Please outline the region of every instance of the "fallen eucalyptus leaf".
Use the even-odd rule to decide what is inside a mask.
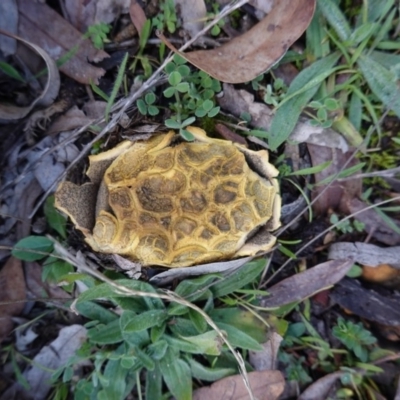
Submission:
[[[333,285],[342,279],[352,266],[354,262],[346,260],[335,260],[320,264],[314,267],[285,279],[268,289],[269,296],[261,298],[261,307],[279,307],[291,303],[303,300],[328,287]]]
[[[201,400],[205,399],[210,400],[244,400],[249,398],[248,392],[241,375],[234,375],[220,380],[207,387],[203,387],[194,391],[193,396],[193,400]],[[270,371],[256,371],[248,373],[249,383],[255,397],[259,400],[274,400],[279,398],[284,389],[284,377],[280,371]]]
[[[209,50],[201,50],[184,53],[180,52],[160,34],[166,45],[198,68],[206,72],[214,78],[223,82],[238,83],[250,81],[266,71],[280,60],[294,41],[298,39],[310,23],[315,9],[316,0],[281,0],[274,3],[274,7],[264,19],[244,34],[217,48]]]
[[[109,56],[105,51],[95,49],[91,42],[87,39],[83,40],[80,32],[76,29],[58,13],[46,4],[39,2],[27,2],[23,0],[18,0],[19,16],[20,20],[19,25],[19,35],[29,40],[39,46],[47,49],[51,57],[60,61],[64,61],[60,67],[61,71],[73,79],[83,84],[98,83],[99,78],[105,73],[104,69],[92,65],[88,61],[98,62]],[[52,23],[47,23],[47,21],[52,21]]]

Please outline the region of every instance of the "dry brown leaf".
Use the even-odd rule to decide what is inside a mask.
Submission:
[[[89,26],[100,22],[109,23],[114,22],[119,17],[121,13],[127,13],[129,9],[130,0],[64,0],[66,12],[69,20],[73,26],[84,34]]]
[[[336,392],[338,388],[339,388],[337,384],[339,380],[346,372],[334,372],[323,377],[319,379],[308,387],[298,398],[298,400],[317,400],[330,398],[331,395],[335,397]]]
[[[89,123],[93,120],[91,118],[85,115],[85,113],[76,106],[74,106],[63,114],[56,118],[50,126],[46,132],[46,134],[50,136],[62,132],[69,131],[82,126]]]
[[[274,4],[272,11],[260,22],[244,34],[217,48],[209,50],[201,50],[184,53],[180,52],[164,38],[166,45],[179,54],[189,62],[218,80],[230,83],[240,83],[250,81],[266,71],[279,61],[287,51],[291,44],[301,36],[311,21],[315,8],[316,0],[280,0]]]
[[[182,20],[182,26],[185,32],[191,37],[193,37],[197,34],[203,29],[207,14],[207,10],[205,5],[204,0],[174,0],[175,5],[179,11],[179,14]]]
[[[102,50],[96,50],[89,40],[82,40],[82,34],[56,12],[45,4],[37,2],[27,2],[23,0],[18,0],[19,14],[20,19],[19,26],[19,33],[21,37],[29,40],[42,48],[46,49],[52,58],[57,60],[78,45],[76,53],[60,67],[61,71],[73,79],[83,84],[88,84],[91,82],[98,83],[98,79],[106,72],[102,69],[94,66],[88,63],[88,60],[96,62],[100,61],[109,55]]]
[[[13,327],[12,316],[16,316],[23,310],[25,303],[23,302],[16,302],[16,300],[24,300],[26,297],[26,293],[25,280],[21,260],[11,257],[10,257],[0,271],[0,303],[4,302],[5,304],[0,304],[0,343],[9,335]]]
[[[234,132],[229,128],[225,125],[221,123],[217,123],[215,126],[215,130],[220,136],[226,140],[241,144],[246,146],[247,148],[247,143],[246,139],[242,136]]]
[[[137,30],[139,36],[140,38],[143,28],[143,27],[147,19],[142,7],[140,5],[137,0],[131,0],[131,2],[129,10],[130,17],[132,22]]]
[[[275,332],[271,332],[269,336],[269,340],[265,343],[262,344],[263,350],[259,351],[249,351],[249,361],[256,371],[272,370],[277,368],[278,360],[278,355],[280,344],[283,339],[279,334]]]
[[[311,296],[325,288],[333,285],[342,279],[352,266],[354,262],[346,260],[335,260],[320,264],[314,267],[285,279],[268,289],[269,296],[262,298],[261,303],[262,307],[278,307],[287,304],[300,301]]]
[[[246,400],[250,397],[245,386],[241,375],[234,375],[220,380],[207,387],[203,387],[194,391],[193,396],[193,400]],[[284,379],[282,373],[279,371],[256,371],[248,373],[249,382],[254,395],[259,400],[273,400],[278,398],[284,389]]]
[[[316,186],[312,191],[312,201],[324,191],[322,195],[313,203],[313,208],[316,214],[325,214],[330,209],[339,210],[348,214],[348,200],[361,195],[362,185],[362,181],[360,177],[342,182],[333,181],[327,189],[327,185]],[[339,149],[307,143],[307,145],[312,161],[312,165],[315,166],[322,164],[328,161],[332,161],[328,167],[315,174],[315,183],[317,184],[328,177],[337,174],[342,171],[343,166],[352,155],[351,151],[344,153]],[[359,162],[353,158],[349,163],[346,168],[352,167]]]
[[[53,299],[70,299],[71,295],[55,284],[43,282],[42,277],[42,267],[38,263],[34,262],[27,262],[25,270],[26,272],[26,286],[28,291],[31,298],[44,298],[42,297]],[[65,303],[65,301],[61,301],[61,303]]]
[[[11,105],[0,104],[0,120],[11,121],[24,118],[35,106],[42,106],[44,107],[50,105],[55,99],[57,97],[60,85],[60,79],[57,66],[53,59],[40,47],[34,44],[33,43],[15,35],[5,32],[0,29],[0,34],[13,38],[21,42],[35,53],[40,56],[45,63],[47,70],[47,79],[46,84],[42,92],[29,106],[23,107],[19,107]]]

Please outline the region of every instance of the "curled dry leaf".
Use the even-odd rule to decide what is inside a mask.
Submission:
[[[220,380],[207,387],[203,387],[194,391],[193,396],[193,400],[201,400],[205,399],[210,400],[244,400],[250,398],[241,375],[234,375]],[[249,381],[254,397],[260,400],[274,400],[279,398],[284,389],[284,377],[280,371],[255,371],[248,374]]]
[[[40,47],[18,36],[0,30],[0,35],[5,35],[21,42],[30,49],[40,56],[45,63],[47,70],[47,82],[40,96],[37,97],[29,106],[23,107],[19,107],[11,105],[0,104],[0,122],[4,122],[16,120],[24,118],[34,107],[39,106],[45,107],[53,103],[58,94],[60,85],[60,79],[57,66],[54,60]]]
[[[0,305],[0,343],[9,335],[13,327],[12,316],[16,316],[23,310],[25,303],[22,301],[17,303],[17,301],[26,299],[26,293],[25,280],[21,260],[11,257],[10,257],[0,271],[0,303],[5,303]]]
[[[312,18],[317,0],[281,0],[275,2],[272,10],[264,19],[244,34],[217,48],[210,50],[202,50],[184,53],[180,52],[164,38],[166,45],[179,54],[189,62],[221,82],[238,83],[250,81],[266,71],[281,59],[293,42],[298,39],[308,26]]]
[[[20,19],[19,26],[19,34],[22,38],[27,39],[39,46],[46,49],[51,57],[56,60],[65,55],[70,51],[72,53],[65,63],[60,66],[60,70],[73,79],[83,84],[98,83],[98,79],[106,72],[102,69],[91,65],[88,61],[98,62],[109,55],[102,50],[96,50],[89,40],[82,40],[82,34],[56,12],[48,6],[39,2],[27,2],[23,0],[18,0],[19,15]],[[47,22],[52,20],[52,24]]]
[[[326,185],[315,186],[312,192],[312,199],[318,198],[313,205],[314,211],[318,214],[325,214],[329,209],[338,210],[348,213],[348,200],[361,196],[362,182],[361,178],[355,178],[341,182],[335,181]],[[342,171],[343,166],[352,155],[352,152],[343,153],[340,149],[312,144],[307,145],[311,157],[313,166],[320,165],[328,161],[332,161],[330,165],[314,175],[316,184],[331,176],[334,176]],[[357,164],[359,161],[353,158],[348,164],[347,168],[351,167]]]
[[[278,307],[287,304],[301,301],[311,296],[325,288],[333,285],[342,279],[352,266],[352,261],[344,260],[335,260],[323,263],[298,274],[292,276],[282,281],[268,289],[269,296],[263,297],[260,304],[264,307]]]

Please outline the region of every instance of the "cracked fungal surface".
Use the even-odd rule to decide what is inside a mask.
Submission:
[[[115,148],[99,155],[91,156],[88,175],[93,182],[100,182],[95,209],[97,214],[93,217],[85,216],[90,210],[83,211],[85,194],[78,191],[94,193],[91,183],[78,187],[70,182],[62,183],[56,193],[56,206],[69,215],[75,224],[85,235],[87,243],[96,251],[124,255],[143,265],[160,265],[172,268],[228,259],[235,257],[255,254],[270,249],[276,240],[269,232],[279,226],[281,200],[276,177],[278,172],[268,161],[268,153],[264,150],[255,152],[228,141],[209,138],[200,128],[187,128],[197,139],[193,142],[179,142],[174,132],[156,135],[147,142],[123,142]],[[71,206],[70,192],[78,192],[81,204]],[[259,227],[264,227],[263,241],[254,240],[254,235]],[[251,169],[249,165],[258,165],[258,171]],[[99,168],[100,164],[108,168]]]

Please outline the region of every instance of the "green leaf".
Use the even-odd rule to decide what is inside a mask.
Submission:
[[[261,259],[253,261],[247,263],[243,266],[236,270],[230,275],[226,276],[223,280],[215,284],[210,288],[213,293],[214,297],[220,297],[225,296],[233,292],[238,289],[240,289],[249,283],[254,282],[264,269],[266,261],[265,259]]]
[[[109,101],[109,96],[102,90],[96,85],[92,82],[90,82],[90,86],[93,91],[94,92],[98,95],[104,100],[107,102]]]
[[[120,400],[124,399],[127,386],[127,377],[129,370],[124,368],[121,364],[121,359],[111,360],[108,361],[104,370],[104,376],[107,380],[108,385],[103,385],[103,389],[98,393],[97,398],[99,400],[107,400],[111,399]]]
[[[182,77],[186,77],[189,76],[190,72],[190,68],[186,65],[181,65],[177,67],[176,70],[177,71],[181,74]]]
[[[134,316],[123,326],[121,326],[123,333],[130,333],[148,329],[154,326],[159,325],[167,319],[168,315],[165,310],[150,310]],[[132,312],[126,311],[124,313],[130,313]]]
[[[184,93],[188,92],[189,88],[189,84],[186,82],[182,82],[177,85],[176,86],[176,91],[177,89],[180,93]]]
[[[147,19],[144,24],[141,31],[141,35],[139,35],[139,47],[140,49],[144,49],[145,46],[150,35],[151,29],[151,20],[149,19]]]
[[[17,242],[12,251],[13,256],[20,259],[24,261],[34,261],[42,259],[50,254],[53,250],[53,242],[46,237],[42,236],[29,236],[24,238]]]
[[[206,367],[201,364],[193,359],[188,357],[187,361],[191,369],[192,375],[195,378],[205,381],[213,382],[221,379],[228,376],[235,374],[236,370],[232,368],[212,368]]]
[[[176,355],[170,350],[168,350],[165,357],[159,363],[161,372],[164,380],[168,388],[172,395],[176,397],[177,400],[192,400],[192,381],[191,372],[189,366],[182,359],[176,358]]]
[[[312,167],[301,169],[303,170],[296,171],[289,174],[288,176],[298,176],[315,174],[320,172],[327,168],[327,167],[331,165],[332,161],[330,160],[327,161],[321,164]]]
[[[252,313],[246,310],[239,309],[238,307],[232,307],[230,308],[220,308],[212,310],[209,315],[215,322],[219,322],[227,324],[234,327],[252,337],[255,341],[260,342],[264,342],[268,331],[268,326],[264,323]]]
[[[324,0],[318,2],[318,6],[324,16],[329,23],[336,32],[339,38],[344,41],[348,40],[351,34],[350,26],[346,18],[337,5],[334,1],[330,0]]]
[[[164,121],[166,122],[165,123],[166,127],[173,129],[180,129],[181,125],[180,123],[173,119],[168,119]]]
[[[203,118],[207,113],[207,111],[203,110],[205,109],[199,108],[197,109],[196,109],[195,113],[196,117],[201,118]]]
[[[360,131],[361,126],[362,114],[362,105],[361,100],[357,93],[353,92],[350,99],[349,109],[348,114],[349,112],[349,119],[352,124],[357,131]]]
[[[148,111],[149,115],[154,116],[158,115],[160,111],[156,106],[151,105],[149,106],[148,107]]]
[[[191,320],[187,318],[181,317],[175,317],[168,326],[169,330],[176,336],[194,336],[198,334],[198,331]]]
[[[164,335],[162,338],[166,340],[169,346],[176,351],[179,351],[192,354],[202,354],[203,350],[201,346],[197,346],[196,344],[188,342],[188,341],[178,338],[174,336]]]
[[[216,356],[221,353],[222,341],[217,332],[212,330],[196,336],[184,337],[180,338],[196,346],[198,350],[198,354],[204,354]]]
[[[369,39],[374,33],[379,26],[378,24],[374,23],[365,23],[356,28],[351,34],[349,39],[351,44],[353,45],[357,45],[366,39]]]
[[[172,86],[176,86],[182,81],[182,77],[180,73],[178,71],[174,71],[169,75],[168,80],[169,84]]]
[[[220,111],[220,107],[218,106],[213,108],[209,111],[208,116],[210,118],[212,118],[216,116]]]
[[[163,93],[166,98],[170,98],[174,96],[176,91],[177,90],[173,87],[168,87],[170,88],[165,89]]]
[[[216,322],[216,326],[227,333],[227,339],[233,347],[238,347],[243,349],[257,351],[261,351],[263,348],[259,343],[250,336],[238,329],[230,325],[220,322]]]
[[[208,285],[214,280],[222,277],[217,274],[207,274],[209,275],[204,275],[197,278],[192,279],[182,280],[175,289],[175,293],[182,297],[192,301],[193,298],[197,298],[196,294],[203,293],[203,290],[208,288]]]
[[[74,267],[70,264],[64,260],[57,258],[53,256],[49,256],[45,261],[43,265],[42,272],[42,280],[47,281],[53,283],[58,283],[62,280],[64,276],[74,271]]]
[[[367,82],[371,90],[384,104],[388,108],[394,111],[397,116],[400,117],[400,90],[398,86],[397,78],[396,74],[383,66],[369,57],[361,54],[357,61],[357,63]]]
[[[276,150],[289,136],[293,130],[303,109],[315,94],[323,80],[334,72],[332,68],[339,58],[339,54],[335,53],[315,62],[298,74],[289,87],[286,97],[277,110],[271,124],[270,131],[269,144],[272,151]]]
[[[157,362],[153,371],[146,371],[146,380],[145,399],[152,400],[163,400],[162,391],[162,376],[160,368]]]
[[[105,117],[106,121],[108,121],[109,115],[110,112],[122,83],[126,68],[126,65],[129,57],[129,53],[126,53],[122,61],[118,70],[117,77],[113,86],[112,92],[111,92],[109,100],[108,100],[105,112]]]
[[[154,93],[152,92],[150,92],[145,95],[145,102],[149,105],[154,103],[156,99],[156,97]]]
[[[88,339],[94,343],[103,345],[108,344],[113,344],[121,342],[123,339],[120,326],[120,320],[119,318],[107,324],[100,324],[88,330]]]
[[[142,115],[147,115],[147,111],[148,109],[146,104],[144,100],[142,99],[138,99],[136,103],[137,106],[139,111]]]
[[[5,74],[12,78],[24,83],[26,82],[25,80],[15,68],[6,62],[0,61],[0,70]]]
[[[118,315],[94,302],[88,302],[83,302],[76,304],[76,308],[79,313],[85,317],[93,321],[98,321],[103,324],[106,324],[114,321],[119,318]]]
[[[190,117],[186,119],[182,122],[181,127],[185,127],[190,125],[197,119],[194,117]]]
[[[185,140],[190,142],[195,140],[195,138],[192,133],[184,129],[180,129],[179,132],[180,136]]]
[[[54,195],[47,197],[44,207],[44,212],[47,221],[51,228],[52,228],[58,233],[59,233],[62,238],[66,239],[66,225],[67,219],[63,216],[55,209],[54,204]]]
[[[198,312],[196,310],[190,309],[189,310],[189,317],[193,324],[195,326],[199,333],[202,333],[206,331],[208,325],[206,321],[202,315]]]
[[[155,360],[159,360],[163,358],[164,357],[168,347],[168,343],[164,340],[160,340],[155,343],[153,343],[147,347],[147,351],[149,356],[153,358]]]
[[[164,333],[166,328],[166,324],[163,324],[159,326],[153,326],[150,331],[151,342],[156,343]]]

